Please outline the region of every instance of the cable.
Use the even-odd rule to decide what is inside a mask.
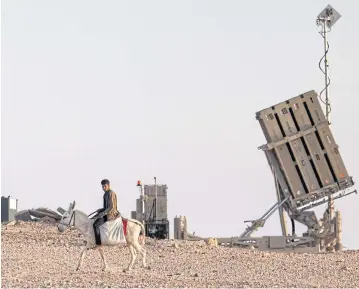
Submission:
[[[326,105],[328,106],[328,113],[326,116],[328,120],[329,115],[331,112],[331,106],[329,102],[323,101],[322,96],[321,96],[324,91],[326,91],[329,86],[331,82],[329,76],[328,77],[328,82],[324,89],[320,92],[319,97],[320,101]],[[327,40],[326,43],[326,48],[327,46],[325,53],[321,59],[320,59],[319,63],[319,67],[323,74],[325,75],[325,71],[322,69],[321,64],[324,58],[326,58],[327,55],[329,50],[329,44]],[[323,32],[319,32],[320,35],[325,39],[324,33]],[[330,27],[328,32],[327,30],[326,33],[330,33],[331,32],[331,28]],[[328,68],[328,64],[326,63],[325,64]],[[326,23],[323,23],[323,25],[326,25]]]

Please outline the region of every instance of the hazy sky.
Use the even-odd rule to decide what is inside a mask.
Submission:
[[[359,180],[359,158],[357,153],[359,128],[355,121],[358,108],[359,26],[358,22],[359,1],[134,1],[32,1],[2,0],[1,108],[2,130],[2,195],[11,195],[19,199],[20,209],[44,206],[55,209],[59,206],[66,207],[75,199],[77,208],[89,213],[102,206],[101,178],[108,178],[118,196],[119,211],[127,217],[134,208],[138,194],[136,180],[151,184],[155,175],[158,182],[168,184],[168,205],[172,236],[174,215],[187,215],[190,230],[201,236],[230,237],[240,235],[245,228],[243,221],[260,217],[276,200],[274,184],[264,153],[256,148],[266,142],[254,112],[313,89],[319,93],[324,88],[324,78],[317,65],[323,54],[323,43],[315,17],[330,3],[342,16],[329,35],[330,47],[329,53],[332,105],[332,131],[350,175]],[[336,201],[336,207],[342,211],[344,246],[359,248],[358,217],[358,194]],[[280,234],[279,215],[275,214],[254,236]]]

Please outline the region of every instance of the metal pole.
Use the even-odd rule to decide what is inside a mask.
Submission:
[[[143,225],[145,225],[145,215],[144,211],[145,207],[145,199],[143,191],[143,185],[141,181],[138,181],[137,186],[139,187],[140,193],[140,197],[142,205],[141,208],[141,217]]]
[[[156,177],[154,177],[155,185],[155,206],[154,217],[154,221],[156,221],[157,217],[157,190]]]
[[[324,41],[325,57],[324,62],[325,60],[325,81],[326,89],[325,93],[326,97],[325,96],[326,108],[326,116],[328,123],[329,125],[330,123],[329,111],[330,107],[329,99],[328,84],[328,71],[327,52],[326,54],[327,48],[327,33],[326,29],[327,23],[327,19],[325,19],[323,25]],[[334,202],[332,199],[331,195],[329,195],[328,200],[329,215],[330,227],[330,233],[333,233],[333,227],[334,227],[332,223],[334,216]]]
[[[246,223],[246,222],[250,222],[253,224],[249,226],[245,229],[245,230],[240,236],[240,238],[244,237],[248,237],[256,230],[260,227],[263,227],[267,219],[279,208],[287,201],[288,197],[283,200],[282,201],[275,204],[260,218],[256,220],[243,221]]]
[[[330,124],[329,112],[330,102],[329,104],[328,81],[328,70],[327,53],[327,33],[326,29],[327,23],[327,19],[324,19],[322,28],[323,28],[324,45],[324,49],[325,55],[324,54],[325,73],[325,99],[326,113],[326,117],[329,124]]]
[[[142,181],[141,184],[140,188],[142,201],[141,212],[142,217],[143,221],[143,225],[145,225],[145,210],[144,212],[145,208],[145,197],[144,195]]]
[[[279,212],[280,222],[282,231],[282,235],[286,237],[287,235],[288,237],[288,232],[285,215],[284,212],[283,206],[281,206],[278,208]],[[279,187],[279,182],[277,178],[276,177],[275,173],[274,173],[275,183],[276,187],[277,197],[278,202],[281,202],[281,199]],[[274,170],[272,171],[274,172]]]
[[[342,221],[341,214],[339,210],[336,211],[336,216],[335,221],[336,219],[336,226],[335,224],[336,230],[335,229],[336,236],[336,243],[335,247],[336,251],[340,251],[343,249],[342,238]]]
[[[325,80],[325,100],[326,118],[328,122],[329,125],[330,123],[329,111],[330,107],[329,99],[328,84],[328,69],[327,50],[327,46],[328,48],[327,41],[327,23],[328,19],[324,18],[323,20],[322,18],[322,30],[324,42],[324,54],[325,52],[324,58],[325,70],[324,68]],[[333,227],[334,227],[332,223],[334,216],[333,217],[334,211],[334,202],[332,199],[331,195],[329,195],[328,199],[329,223],[330,233],[334,233]]]

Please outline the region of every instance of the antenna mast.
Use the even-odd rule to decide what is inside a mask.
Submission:
[[[334,24],[341,18],[341,15],[329,5],[317,16],[317,26],[321,26],[323,31],[319,32],[324,40],[324,55],[321,59],[319,63],[319,67],[323,73],[325,77],[325,88],[321,92],[319,96],[321,100],[325,105],[326,111],[326,117],[330,125],[330,120],[329,115],[331,111],[331,106],[329,100],[329,96],[328,87],[330,84],[330,79],[328,76],[328,69],[329,65],[328,64],[327,55],[329,48],[329,44],[327,40],[327,33],[329,33]],[[325,101],[322,100],[321,95],[325,90]],[[324,58],[324,72],[321,67],[321,63]]]
[[[321,26],[321,31],[320,33],[324,40],[324,55],[321,59],[319,63],[319,67],[323,73],[325,77],[325,87],[319,95],[320,100],[325,104],[326,118],[329,125],[331,124],[329,115],[331,111],[331,104],[330,106],[328,87],[330,84],[330,79],[328,75],[328,69],[329,65],[328,64],[327,55],[329,48],[329,44],[327,38],[327,33],[331,32],[331,29],[336,22],[342,17],[335,9],[330,6],[332,5],[327,5],[327,7],[318,15],[316,20],[317,26]],[[333,226],[332,222],[334,215],[334,202],[330,195],[328,198],[328,206],[327,211],[329,215],[329,220],[330,232],[333,233]],[[324,72],[321,67],[321,63],[324,58]],[[324,102],[321,96],[325,90],[325,100]]]

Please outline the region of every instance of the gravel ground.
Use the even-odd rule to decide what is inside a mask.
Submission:
[[[163,241],[146,240],[147,260],[150,270],[141,268],[137,258],[133,271],[127,274],[121,271],[127,267],[130,257],[130,253],[126,247],[108,247],[104,248],[109,268],[107,272],[102,272],[102,262],[99,252],[91,250],[87,254],[80,272],[75,271],[83,241],[78,232],[69,230],[61,235],[53,225],[42,223],[19,223],[14,225],[2,226],[1,231],[1,261],[2,287],[6,288],[13,287],[41,288],[48,287],[153,287],[255,287],[307,287],[348,288],[359,287],[359,251],[348,251],[337,253],[305,254],[259,252],[248,249],[221,247],[211,248],[202,241],[194,242],[180,241],[176,247],[173,240]]]

